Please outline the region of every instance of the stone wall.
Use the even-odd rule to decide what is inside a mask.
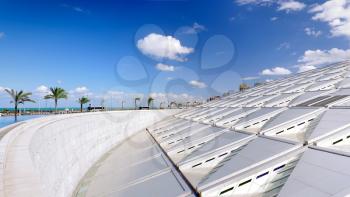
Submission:
[[[88,113],[69,115],[60,115],[47,117],[25,122],[8,133],[0,142],[4,140],[6,144],[0,147],[0,152],[4,153],[0,161],[3,165],[2,173],[3,195],[8,196],[26,194],[20,191],[12,191],[17,189],[22,190],[27,187],[32,192],[38,192],[33,196],[70,196],[81,179],[91,166],[106,152],[131,135],[169,116],[179,112],[178,110],[142,110],[140,111],[130,111],[108,112]],[[26,182],[19,187],[7,187],[8,183],[22,177]],[[31,173],[21,173],[15,169],[16,165],[20,168],[27,168]],[[17,161],[25,164],[17,165],[16,160],[11,154],[16,154]],[[20,161],[21,157],[29,158],[28,161]],[[10,163],[6,158],[13,158]],[[20,143],[21,149],[18,149],[18,143]],[[29,180],[33,180],[32,184]]]

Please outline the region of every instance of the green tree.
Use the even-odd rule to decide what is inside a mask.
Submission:
[[[148,107],[150,110],[151,107],[152,102],[153,104],[154,98],[150,97],[149,97],[147,103],[148,103]]]
[[[64,89],[57,87],[51,87],[50,90],[50,94],[47,95],[43,98],[46,99],[53,99],[55,104],[55,111],[57,114],[57,108],[58,100],[61,99],[66,99],[68,98],[68,94]]]
[[[91,101],[86,97],[82,96],[84,97],[79,98],[78,101],[80,105],[80,110],[82,113],[83,109],[83,105]]]
[[[137,108],[137,101],[140,101],[140,99],[141,98],[137,97],[134,99],[135,111]]]
[[[35,103],[35,101],[29,98],[33,94],[29,92],[17,91],[13,89],[5,89],[6,92],[10,95],[12,99],[11,103],[15,104],[14,105],[15,119],[15,121],[17,121],[18,107],[19,104],[24,104],[26,102],[30,102]]]

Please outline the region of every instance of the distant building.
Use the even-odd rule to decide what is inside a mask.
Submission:
[[[208,102],[211,101],[216,100],[222,98],[219,96],[211,96],[213,97],[209,97],[207,100]]]

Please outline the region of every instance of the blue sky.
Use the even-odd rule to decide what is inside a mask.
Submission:
[[[70,99],[61,102],[61,106],[75,106],[78,96],[88,95],[94,104],[100,104],[103,98],[108,105],[119,106],[123,99],[128,105],[132,105],[132,98],[136,96],[146,97],[151,94],[157,102],[174,100],[183,101],[201,100],[213,95],[219,95],[228,90],[235,90],[242,81],[250,84],[278,78],[288,74],[310,69],[330,63],[350,58],[350,9],[348,0],[311,1],[279,0],[210,0],[206,1],[194,0],[169,1],[165,0],[157,1],[106,1],[102,3],[91,1],[1,1],[0,6],[0,63],[1,67],[0,88],[0,106],[9,106],[9,101],[1,89],[6,88],[22,89],[33,92],[33,97],[43,104],[42,97],[50,86],[61,86],[70,92]]]

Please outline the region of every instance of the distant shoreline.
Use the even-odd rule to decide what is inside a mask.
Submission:
[[[19,111],[18,116],[35,115],[47,115],[56,114],[55,109],[56,108],[20,108]],[[57,108],[57,114],[63,114],[82,113],[79,108],[76,107],[72,108]],[[0,117],[14,116],[14,108],[0,108]],[[90,111],[86,109],[88,108],[83,108],[83,112],[87,112],[104,111],[112,111],[131,110],[135,110],[135,108],[108,108],[104,110],[92,110]],[[153,109],[154,108],[150,109],[153,110]]]

